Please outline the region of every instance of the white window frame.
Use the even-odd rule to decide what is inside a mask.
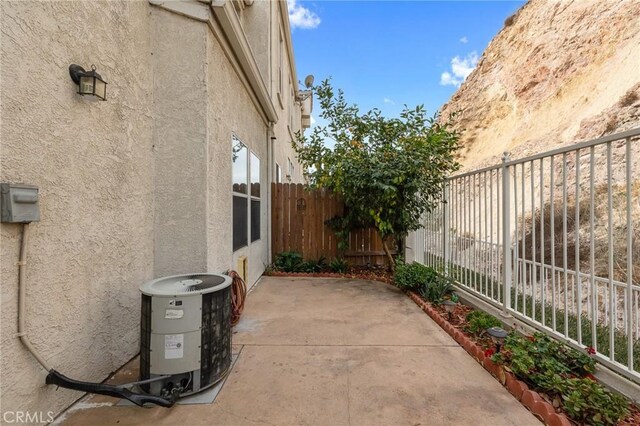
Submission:
[[[252,205],[252,201],[256,201],[260,202],[260,213],[262,210],[262,161],[259,156],[244,143],[235,133],[232,137],[232,148],[237,141],[246,149],[247,154],[246,165],[247,181],[246,193],[238,192],[233,189],[233,158],[232,161],[232,245],[232,252],[236,252],[262,239],[263,233],[262,224],[259,225],[260,229],[258,239],[252,240],[252,231],[251,226],[252,214],[251,209]],[[233,223],[234,219],[233,202],[233,197],[245,198],[247,210],[246,221],[246,244],[235,248],[233,247],[234,234]],[[258,176],[258,180],[260,184],[260,194],[257,196],[252,195],[251,187],[252,181],[252,174],[251,170],[252,162],[252,156],[256,158],[259,163]],[[258,219],[261,221],[261,217]]]

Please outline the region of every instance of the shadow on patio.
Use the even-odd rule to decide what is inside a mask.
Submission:
[[[344,279],[263,277],[250,293],[242,320],[234,329],[233,344],[239,356],[218,396],[212,404],[194,405],[177,405],[170,409],[116,406],[117,400],[101,396],[87,396],[60,417],[59,423],[71,425],[104,424],[135,425],[147,424],[288,425],[540,425],[539,421],[530,413],[408,298],[394,287],[377,282]],[[137,376],[137,360],[133,360],[115,376],[129,381]]]

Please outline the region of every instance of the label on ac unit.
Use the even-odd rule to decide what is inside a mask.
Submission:
[[[164,344],[165,342],[165,359],[176,359],[183,358],[184,334],[178,334],[174,335],[165,335]]]
[[[165,319],[179,319],[183,318],[184,314],[184,310],[180,309],[166,309],[165,312]]]

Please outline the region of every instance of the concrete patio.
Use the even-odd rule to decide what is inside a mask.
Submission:
[[[263,277],[250,293],[242,320],[234,330],[233,343],[239,357],[215,401],[207,405],[177,405],[170,409],[116,406],[117,399],[89,395],[61,416],[58,423],[68,425],[152,425],[186,424],[191,425],[396,425],[541,425],[539,421],[529,412],[408,298],[392,286],[376,282],[342,279]],[[137,376],[137,359],[119,372],[115,380],[130,381]]]

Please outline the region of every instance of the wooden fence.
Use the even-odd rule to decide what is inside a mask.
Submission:
[[[316,260],[324,256],[328,261],[339,255],[337,237],[326,221],[343,214],[344,204],[337,196],[325,190],[308,191],[302,184],[281,184],[272,183],[272,251],[274,255],[286,251],[296,251],[302,253],[304,258]],[[385,263],[385,257],[382,242],[375,229],[369,228],[351,232],[349,236],[349,247],[343,254],[351,264],[360,265],[380,265]]]

